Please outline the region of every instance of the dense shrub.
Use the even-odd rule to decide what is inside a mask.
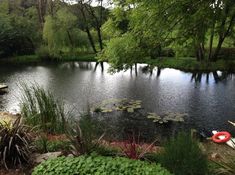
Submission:
[[[10,124],[6,124],[0,123],[0,163],[4,165],[7,170],[10,167],[16,167],[21,164],[26,163],[29,161],[30,153],[30,137],[29,133],[30,129],[26,126],[22,125],[20,122],[20,118],[18,118],[12,125]]]
[[[21,101],[21,113],[27,124],[31,125],[32,126],[36,126],[43,131],[47,133],[61,133],[65,132],[66,118],[68,117],[68,113],[66,112],[64,108],[64,104],[60,101],[55,99],[51,92],[45,90],[41,87],[37,85],[34,85],[30,87],[26,85],[23,84],[22,87],[23,93]]]
[[[159,155],[159,159],[161,164],[172,172],[176,175],[205,175],[207,172],[207,161],[206,157],[201,151],[199,147],[197,142],[193,140],[189,134],[183,133],[179,133],[177,137],[176,138],[172,138],[165,146],[165,151]]]
[[[42,163],[35,168],[32,174],[34,175],[49,174],[57,175],[58,174],[65,174],[72,175],[76,174],[83,175],[88,175],[88,174],[92,175],[96,174],[107,175],[136,175],[169,175],[170,173],[159,165],[154,164],[150,164],[146,162],[131,160],[125,158],[99,157],[91,157],[82,156],[75,158],[67,157],[61,157],[56,159],[52,159]]]

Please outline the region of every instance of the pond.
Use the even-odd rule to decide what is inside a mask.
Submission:
[[[6,83],[9,87],[8,93],[0,96],[0,111],[8,111],[15,112],[19,111],[20,92],[19,83],[24,82],[28,83],[35,82],[54,93],[56,97],[63,99],[70,107],[79,111],[85,110],[88,104],[92,106],[108,99],[121,99],[125,98],[133,100],[141,100],[144,111],[149,112],[153,112],[159,114],[170,113],[187,113],[187,127],[191,128],[195,128],[201,131],[210,131],[214,129],[223,130],[227,130],[231,132],[235,131],[233,127],[228,122],[228,120],[235,121],[235,75],[219,71],[212,73],[205,74],[197,73],[189,73],[173,69],[157,69],[149,70],[147,65],[139,64],[136,71],[131,72],[130,70],[113,74],[108,73],[109,64],[105,64],[102,72],[99,66],[95,71],[95,63],[79,62],[69,62],[67,63],[33,65],[0,65],[0,82]],[[150,130],[154,127],[153,122],[145,117],[137,123],[125,118],[123,114],[119,119],[115,115],[110,115],[108,120],[112,121],[112,116],[118,127],[127,126],[142,125],[145,129]]]

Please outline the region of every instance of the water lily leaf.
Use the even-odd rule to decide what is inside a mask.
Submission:
[[[141,109],[141,106],[140,105],[136,105],[132,107],[136,109]]]
[[[147,118],[150,119],[155,119],[155,116],[151,115],[148,115]]]
[[[153,122],[156,123],[160,121],[158,119],[154,119]]]
[[[101,113],[102,112],[103,113],[107,113],[112,112],[112,109],[102,109]]]
[[[127,112],[132,113],[134,112],[134,109],[132,108],[127,108]]]

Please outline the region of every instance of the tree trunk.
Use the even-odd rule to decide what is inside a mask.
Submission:
[[[68,29],[67,32],[67,33],[69,41],[71,45],[73,51],[74,45],[74,41],[73,43],[72,37]]]
[[[212,61],[217,61],[220,50],[221,50],[224,39],[223,37],[218,39],[220,40],[219,41],[213,56]]]
[[[215,25],[215,19],[213,22],[213,26],[212,26],[210,39],[209,50],[208,60],[211,61],[212,57],[212,50],[214,37]]]
[[[225,39],[229,34],[234,25],[235,21],[234,22],[235,18],[235,13],[231,18],[229,25],[226,31],[220,34],[219,39],[219,43],[218,41],[217,47],[213,56],[213,61],[216,61],[218,58],[219,53],[222,47],[222,45]],[[222,25],[225,25],[225,21],[224,24]]]
[[[91,14],[94,19],[96,26],[95,26],[97,31],[98,39],[100,50],[101,52],[103,49],[103,44],[101,31],[102,21],[103,11],[102,13],[103,0],[101,0],[100,15],[100,19],[98,19],[98,18],[95,14],[95,13],[90,4],[88,5],[90,6],[85,6],[86,10]],[[99,63],[101,64],[101,68],[103,72],[104,68],[103,62],[97,62],[95,67],[95,71]]]
[[[84,22],[86,26],[85,25],[85,30],[87,34],[90,44],[95,54],[97,53],[97,51],[95,47],[94,41],[89,29],[87,20],[84,10],[84,5],[82,1],[80,1],[80,9],[82,16],[84,20]]]
[[[234,25],[235,21],[235,13],[233,13],[229,22],[229,24],[226,30],[225,28],[227,20],[229,17],[230,8],[227,4],[224,9],[225,10],[224,14],[225,13],[222,21],[220,26],[219,41],[217,45],[217,47],[214,54],[212,59],[214,60],[212,61],[216,61],[218,58],[219,53],[222,47],[222,45],[225,39],[230,33]]]
[[[45,20],[44,18],[46,14],[47,4],[47,0],[37,0],[37,8],[39,20],[41,28],[42,31],[43,29],[43,25],[44,27]]]
[[[86,32],[91,46],[95,54],[97,53],[97,51],[95,47],[95,46],[92,36],[88,27],[86,27]]]
[[[197,61],[203,61],[205,57],[205,52],[204,45],[202,42],[198,44],[196,48],[196,55]]]
[[[101,32],[100,27],[97,27],[98,39],[101,52],[103,49],[103,44]]]

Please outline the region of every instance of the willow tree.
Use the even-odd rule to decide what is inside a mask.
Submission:
[[[72,53],[74,48],[83,47],[81,46],[87,45],[87,40],[84,39],[84,35],[82,31],[78,29],[76,24],[77,20],[77,17],[70,12],[67,7],[63,7],[65,8],[60,8],[53,16],[51,15],[46,16],[45,21],[43,32],[43,38],[47,45],[50,53],[51,54],[55,56],[59,56],[65,52],[66,52],[66,50]]]

